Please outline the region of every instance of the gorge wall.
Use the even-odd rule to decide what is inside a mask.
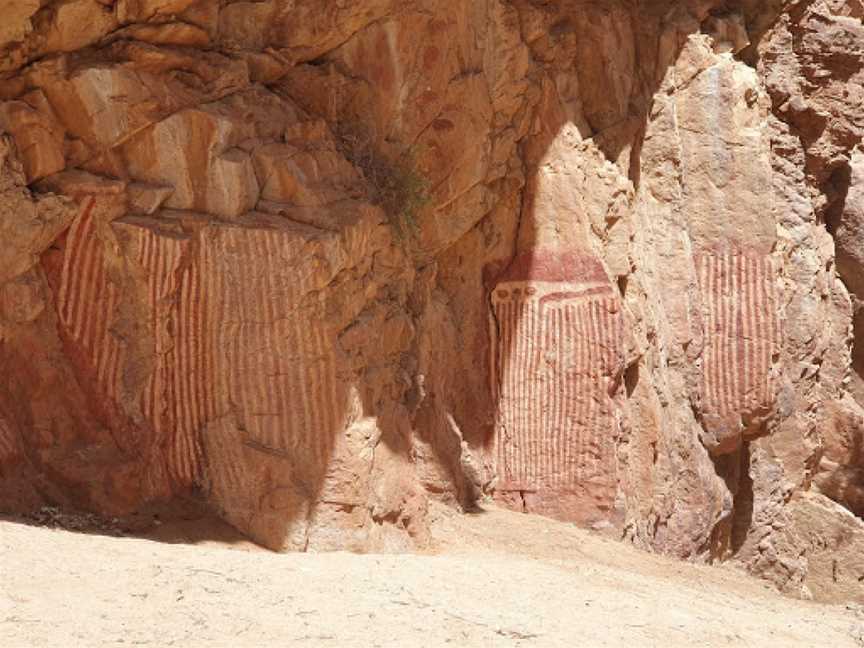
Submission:
[[[274,549],[400,550],[424,545],[431,497],[467,508],[487,499],[592,527],[648,549],[698,561],[735,560],[793,595],[864,602],[864,380],[864,23],[859,0],[614,0],[361,0],[0,0],[0,511],[26,512],[48,504],[121,516],[194,500],[259,542]]]

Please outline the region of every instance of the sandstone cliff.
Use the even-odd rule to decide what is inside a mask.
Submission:
[[[603,530],[653,550],[700,561],[735,559],[791,594],[864,602],[864,377],[864,4],[856,0],[614,0],[327,0],[0,0],[0,510],[27,511],[47,503],[120,516],[186,501],[203,503],[253,539],[275,549],[401,549],[426,543],[425,509],[430,497],[468,508],[485,498]]]

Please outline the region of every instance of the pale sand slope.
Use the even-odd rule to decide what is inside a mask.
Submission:
[[[193,545],[168,544],[142,539],[86,535],[0,521],[0,646],[103,646],[107,645],[190,646],[629,646],[860,646],[863,628],[861,612],[782,598],[758,582],[728,568],[697,567],[652,556],[561,523],[492,509],[482,514],[462,517],[437,509],[435,531],[439,555],[272,554],[260,551],[239,551],[212,543]]]

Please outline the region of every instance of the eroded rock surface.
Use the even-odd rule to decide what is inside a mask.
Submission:
[[[700,561],[735,559],[792,594],[864,601],[858,553],[864,545],[864,514],[862,280],[864,10],[856,0],[650,2],[373,0],[359,2],[170,0],[0,0],[0,416],[0,509],[17,512],[49,503],[116,515],[164,511],[187,499],[208,506],[250,537],[274,549],[401,549],[426,543],[425,510],[430,497],[468,508],[485,498],[604,530],[646,548]]]

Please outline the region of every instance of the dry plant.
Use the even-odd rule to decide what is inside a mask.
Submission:
[[[366,181],[370,191],[369,200],[384,210],[395,229],[403,236],[417,231],[419,213],[430,201],[430,182],[418,168],[414,149],[408,149],[394,159],[389,158],[378,150],[373,139],[363,128],[355,126],[347,126],[340,129],[338,136],[342,153],[360,172]]]

